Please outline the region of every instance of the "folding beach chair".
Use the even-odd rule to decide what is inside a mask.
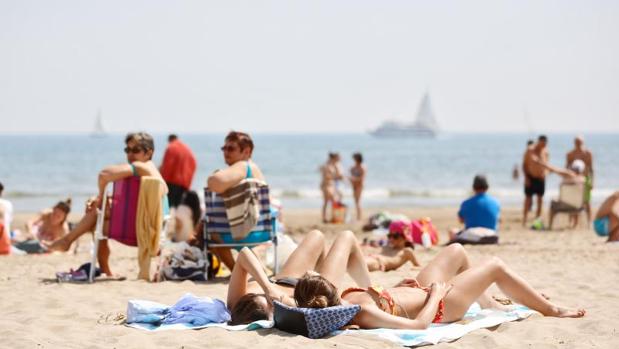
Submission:
[[[92,252],[92,260],[90,265],[89,282],[94,282],[95,267],[97,260],[97,254],[100,240],[107,239],[113,239],[129,246],[137,247],[138,243],[136,221],[138,219],[137,215],[138,201],[142,180],[159,182],[159,179],[153,178],[144,178],[136,176],[132,176],[114,182],[112,195],[110,197],[107,191],[107,186],[104,190],[104,198],[102,204],[102,208],[98,209],[96,226],[94,234],[94,248]],[[169,208],[167,205],[167,198],[163,199],[163,220],[160,225],[163,227],[160,230],[160,241],[165,229],[165,225],[169,220]],[[108,201],[111,201],[111,205],[109,217],[109,223],[107,235],[105,235],[103,229],[105,218],[105,213],[108,207]]]
[[[585,190],[584,183],[561,183],[559,190],[559,196],[558,200],[552,200],[550,207],[550,218],[549,229],[552,229],[552,223],[555,215],[559,213],[578,214],[583,211],[585,207],[584,194]]]
[[[244,238],[240,240],[235,240],[232,236],[224,202],[221,196],[205,187],[205,202],[206,210],[203,227],[204,253],[208,260],[209,248],[220,247],[235,248],[239,249],[246,246],[251,248],[263,244],[272,244],[274,251],[274,273],[278,273],[277,250],[277,212],[271,207],[268,186],[264,185],[258,189],[259,212],[259,217],[256,225],[252,231]],[[220,241],[213,241],[213,235],[218,235]],[[207,280],[209,276],[205,270]]]

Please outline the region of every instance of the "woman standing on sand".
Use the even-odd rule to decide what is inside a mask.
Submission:
[[[355,203],[357,216],[357,220],[362,220],[362,211],[360,201],[363,189],[366,172],[366,168],[363,164],[363,158],[362,154],[357,152],[353,154],[353,158],[356,164],[350,168],[350,175],[349,179],[351,183],[353,191],[353,195]]]
[[[328,160],[325,164],[320,167],[322,178],[320,186],[323,195],[322,218],[323,222],[327,224],[326,212],[328,204],[332,206],[334,202],[340,202],[342,196],[337,187],[337,183],[344,178],[342,169],[339,163],[340,157],[338,153],[329,153]]]

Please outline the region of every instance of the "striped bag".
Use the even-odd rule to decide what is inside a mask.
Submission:
[[[229,189],[220,195],[214,193],[205,188],[205,198],[207,222],[207,228],[210,233],[230,233],[235,240],[239,240],[243,239],[251,232],[271,232],[272,228],[271,221],[271,215],[269,193],[269,188],[267,184],[257,179],[249,178],[242,181],[237,185]]]

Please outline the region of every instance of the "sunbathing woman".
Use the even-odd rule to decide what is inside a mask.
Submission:
[[[163,187],[163,193],[167,195],[167,187],[160,174],[156,165],[152,162],[152,158],[154,151],[154,142],[152,136],[143,132],[137,133],[130,133],[126,136],[125,141],[126,147],[124,148],[127,158],[127,163],[112,165],[103,168],[99,174],[98,181],[99,195],[87,202],[85,214],[70,233],[46,246],[50,250],[67,251],[73,242],[85,233],[94,231],[97,219],[97,208],[101,208],[101,202],[106,185],[117,180],[133,176],[151,176],[160,179]],[[102,272],[108,276],[114,277],[109,265],[109,258],[110,252],[107,240],[101,240],[99,244],[98,255],[98,260]],[[104,224],[104,230],[107,228]]]
[[[448,258],[436,258],[440,261],[430,263],[420,273],[417,280],[405,280],[394,287],[385,289],[374,287],[359,289],[347,289],[340,296],[337,287],[320,275],[306,274],[297,284],[294,295],[298,306],[317,308],[349,303],[361,305],[361,310],[350,323],[365,328],[425,329],[432,323],[445,323],[460,320],[474,301],[487,301],[485,290],[494,283],[511,299],[541,313],[546,316],[563,317],[582,317],[585,313],[583,309],[575,310],[560,307],[552,303],[541,294],[534,290],[526,281],[516,274],[498,258],[494,257],[479,266],[470,267],[459,272],[447,263]],[[420,287],[429,282],[431,287]],[[455,244],[444,250],[461,245]],[[444,281],[451,277],[448,284]]]
[[[66,221],[67,217],[70,212],[71,202],[70,198],[66,200],[58,202],[53,208],[44,210],[38,215],[26,223],[26,233],[22,236],[16,238],[13,245],[17,248],[28,253],[43,253],[48,250],[42,244],[47,243],[51,243],[61,238],[69,232],[69,227]]]
[[[232,273],[228,290],[227,303],[228,307],[231,311],[231,325],[242,324],[271,318],[272,312],[271,300],[275,299],[294,307],[293,291],[297,280],[308,270],[319,270],[323,276],[339,286],[346,270],[360,287],[366,287],[370,285],[369,273],[357,241],[353,233],[349,231],[339,233],[331,247],[327,252],[323,235],[320,231],[314,230],[309,233],[287,260],[279,274],[275,276],[273,282],[268,279],[261,263],[248,248],[243,248],[240,252]],[[250,274],[254,279],[248,281]]]
[[[401,220],[397,220],[392,222],[389,227],[388,240],[388,246],[382,246],[378,252],[374,247],[363,245],[364,252],[370,252],[366,257],[366,261],[369,271],[388,271],[397,269],[404,264],[409,261],[415,266],[420,266],[415,256],[413,249],[413,242],[411,226],[409,222]]]

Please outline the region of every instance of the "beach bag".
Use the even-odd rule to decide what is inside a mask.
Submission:
[[[347,207],[344,203],[335,201],[337,202],[333,202],[332,209],[332,223],[337,224],[341,224],[345,222],[347,213]]]
[[[413,239],[414,243],[419,244],[423,244],[422,235],[425,231],[429,234],[431,241],[432,245],[437,245],[439,241],[438,231],[431,221],[431,219],[426,217],[427,218],[423,218],[411,221],[411,227]]]

